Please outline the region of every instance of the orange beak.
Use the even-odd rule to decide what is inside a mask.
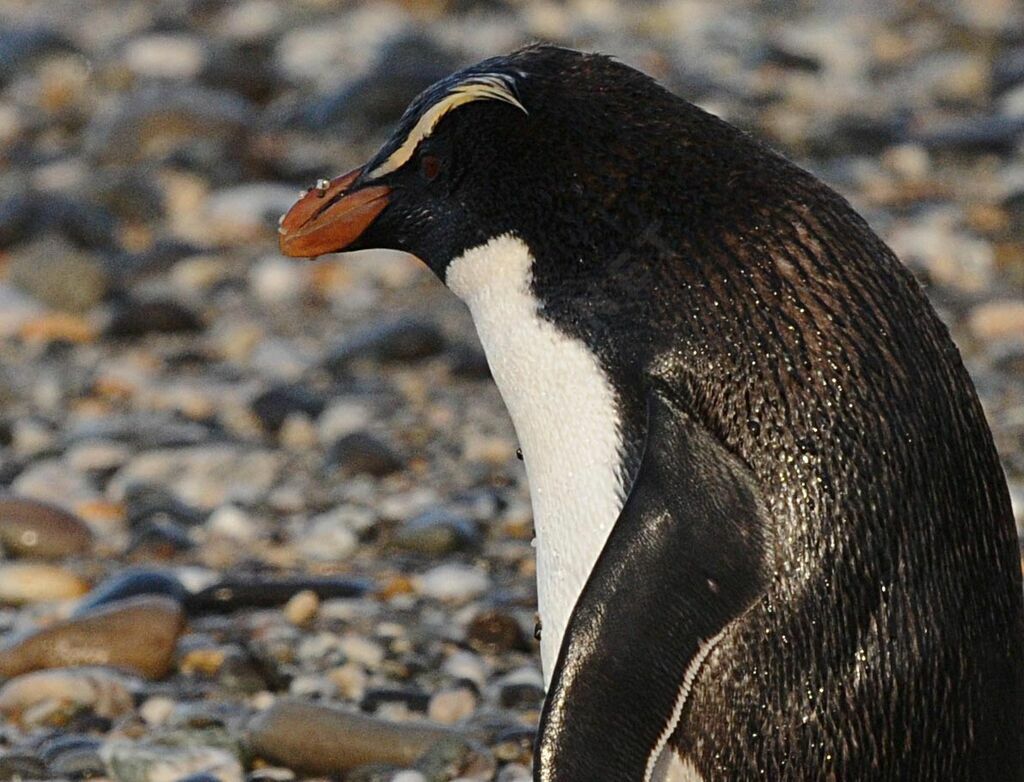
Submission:
[[[282,218],[279,225],[279,248],[284,255],[292,257],[311,257],[343,250],[359,238],[388,204],[390,188],[378,185],[346,192],[361,173],[360,168],[329,181],[322,180],[299,199]]]

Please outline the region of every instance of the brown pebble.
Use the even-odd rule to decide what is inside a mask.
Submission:
[[[487,653],[500,653],[515,649],[526,649],[525,636],[517,620],[509,614],[496,610],[486,610],[476,615],[469,624],[466,634],[469,645],[476,651]]]
[[[362,765],[377,763],[406,767],[411,765],[437,742],[459,735],[443,728],[412,723],[393,723],[369,716],[320,705],[291,700],[280,700],[253,720],[249,728],[250,746],[257,755],[305,774],[336,774]]]
[[[92,547],[93,536],[88,526],[76,516],[54,505],[25,498],[8,497],[0,499],[0,543],[10,556],[30,556],[43,559],[59,559],[87,552]]]
[[[968,320],[971,331],[975,337],[985,340],[1014,339],[1024,341],[1024,300],[998,300],[984,303],[974,308],[971,312]]]
[[[309,625],[315,618],[319,610],[320,601],[316,593],[311,590],[303,590],[298,592],[290,598],[284,607],[283,612],[287,620],[295,626],[302,627]]]
[[[161,595],[134,598],[106,605],[86,614],[6,639],[0,646],[0,676],[11,677],[39,669],[89,665],[100,665],[129,669],[154,680],[168,673],[177,640],[184,626],[185,616],[177,602]]]
[[[80,668],[37,671],[19,676],[5,683],[0,690],[0,713],[17,723],[39,722],[41,716],[87,709],[98,716],[110,718],[132,711],[134,703],[129,681],[120,673],[99,668]]]
[[[0,564],[0,604],[15,605],[65,600],[80,597],[89,590],[89,584],[73,572],[57,565],[27,561],[25,562],[10,562]]]

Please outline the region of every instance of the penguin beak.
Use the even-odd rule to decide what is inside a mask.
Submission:
[[[344,250],[361,236],[388,204],[391,188],[379,185],[350,189],[362,172],[361,167],[329,181],[322,180],[300,197],[279,222],[279,247],[283,254],[290,257],[311,257]]]

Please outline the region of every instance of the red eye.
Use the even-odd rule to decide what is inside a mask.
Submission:
[[[422,158],[421,163],[421,174],[428,180],[432,180],[436,178],[440,172],[441,168],[441,162],[438,157],[431,155],[427,155]]]

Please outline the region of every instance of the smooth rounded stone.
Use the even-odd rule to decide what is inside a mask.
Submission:
[[[75,617],[4,639],[0,646],[0,676],[11,677],[36,670],[81,665],[101,665],[128,669],[148,678],[157,679],[165,675],[170,668],[177,638],[184,627],[184,612],[174,600],[160,596],[147,596],[122,601],[103,606],[88,614]]]
[[[492,780],[496,769],[496,763],[492,754],[486,749],[461,737],[451,736],[434,744],[416,763],[416,768],[424,774],[429,782],[446,782],[454,777],[467,780]]]
[[[255,755],[289,767],[302,774],[338,774],[367,764],[380,763],[409,767],[437,743],[455,736],[449,729],[417,723],[392,723],[369,716],[322,705],[290,700],[279,700],[256,717],[248,728],[248,744]]]
[[[507,763],[499,769],[497,774],[494,778],[494,782],[531,782],[533,775],[531,769],[527,765],[519,763]]]
[[[0,199],[0,247],[11,247],[37,238],[33,244],[23,248],[41,255],[52,254],[61,249],[70,247],[115,252],[120,249],[117,222],[107,210],[99,204],[52,192],[41,193],[31,192]]]
[[[285,605],[283,611],[285,618],[292,624],[298,627],[304,627],[310,625],[316,618],[320,604],[319,596],[313,590],[302,590],[291,597]]]
[[[117,782],[174,782],[193,775],[207,775],[218,782],[241,782],[244,773],[238,759],[226,749],[198,744],[163,744],[156,740],[133,742],[120,739],[115,739],[104,744],[100,752],[110,775]]]
[[[259,301],[271,305],[292,304],[299,300],[307,289],[309,279],[303,267],[291,261],[274,256],[267,256],[255,263],[249,273],[248,279],[250,289]]]
[[[40,754],[53,778],[64,779],[88,779],[104,776],[107,768],[100,755],[101,741],[93,736],[78,734],[60,734],[43,742],[40,746]]]
[[[312,82],[321,89],[338,84],[339,74],[358,72],[372,62],[383,43],[410,24],[408,11],[400,6],[384,4],[368,6],[355,5],[342,14],[319,18],[303,26],[287,29],[275,47],[276,66],[289,79],[299,83]]]
[[[35,753],[24,749],[16,748],[0,754],[0,780],[19,782],[23,780],[37,780],[49,778],[48,770],[44,761]]]
[[[244,184],[218,190],[209,195],[204,206],[204,218],[210,238],[218,242],[231,244],[259,239],[276,235],[278,220],[289,209],[296,199],[296,193],[294,187],[273,183],[266,182]]]
[[[364,474],[376,477],[383,477],[404,469],[404,462],[390,447],[369,432],[354,432],[343,436],[331,446],[326,457],[327,464],[340,470],[344,475],[355,475]]]
[[[264,766],[262,767],[253,769],[246,775],[246,782],[292,782],[296,777],[295,772],[287,768],[271,766]]]
[[[302,531],[300,535],[293,537],[293,542],[297,549],[305,558],[320,562],[339,562],[347,559],[359,548],[359,539],[355,530],[344,523],[344,517],[329,513],[314,518]]]
[[[0,545],[9,556],[54,560],[84,554],[91,550],[93,543],[93,534],[86,523],[73,514],[52,504],[25,498],[8,497],[0,499]]]
[[[8,278],[11,283],[49,307],[73,313],[82,313],[92,308],[105,297],[108,287],[108,278],[99,259],[91,253],[78,250],[59,238],[46,237],[14,253],[9,267]]]
[[[435,509],[415,517],[404,524],[394,533],[391,542],[397,548],[406,551],[437,556],[478,548],[481,542],[476,526],[470,519],[443,509]]]
[[[490,578],[486,574],[471,566],[459,564],[443,564],[413,578],[413,587],[422,596],[438,600],[454,602],[464,602],[478,597],[486,592],[491,586]]]
[[[69,444],[90,440],[100,439],[126,443],[143,449],[178,448],[206,443],[211,438],[211,431],[205,426],[195,422],[181,420],[170,413],[154,411],[113,414],[107,417],[69,422],[63,441]]]
[[[968,316],[968,324],[972,333],[976,338],[987,341],[1012,340],[1024,342],[1024,299],[1005,299],[985,302],[973,308]]]
[[[271,433],[277,433],[291,414],[301,413],[315,419],[324,409],[325,401],[321,396],[310,391],[306,386],[298,384],[284,384],[267,389],[254,398],[251,404],[251,409],[265,430]]]
[[[519,623],[516,618],[500,610],[492,609],[478,613],[470,622],[466,631],[466,640],[475,651],[491,654],[499,654],[514,650],[524,651],[529,648],[525,636]]]
[[[27,294],[6,284],[0,284],[0,338],[5,340],[23,334],[24,329],[44,315],[45,309],[40,303]]]
[[[177,577],[167,571],[142,568],[128,568],[115,573],[96,586],[76,604],[73,616],[80,616],[88,613],[100,606],[129,598],[146,595],[159,595],[168,597],[179,603],[183,601],[187,593],[185,588]]]
[[[437,355],[445,349],[445,338],[437,325],[427,320],[406,316],[375,325],[351,335],[329,353],[324,362],[324,367],[334,374],[342,375],[348,372],[354,362],[365,360],[371,360],[394,364],[410,363]]]
[[[365,712],[374,713],[383,707],[393,706],[397,705],[410,712],[426,713],[430,702],[430,697],[428,693],[416,690],[400,689],[389,687],[373,687],[366,690],[360,704],[360,709]]]
[[[193,311],[181,303],[168,299],[159,299],[143,300],[130,299],[115,308],[105,329],[106,336],[113,338],[134,338],[152,334],[170,334],[193,333],[203,330],[202,319]]]
[[[419,33],[397,37],[389,41],[379,50],[376,60],[367,73],[338,90],[317,98],[303,111],[301,120],[306,127],[317,130],[356,123],[362,128],[375,129],[393,121],[402,114],[409,102],[425,89],[457,68],[458,60],[450,53],[442,49],[432,37]]]
[[[89,172],[90,176],[85,185],[86,197],[91,201],[97,203],[117,217],[135,223],[142,223],[162,218],[165,211],[164,197],[156,177],[146,168],[116,168]]]
[[[392,776],[390,778],[389,782],[427,782],[426,776],[418,770],[407,769],[399,771]]]
[[[533,683],[523,682],[512,682],[503,685],[499,692],[499,700],[502,707],[516,710],[531,709],[538,709],[543,704],[544,692],[543,688]]]
[[[521,763],[529,763],[532,758],[536,733],[535,727],[515,726],[503,730],[496,736],[492,744],[495,756],[502,762],[510,762],[517,761]]]
[[[999,53],[993,62],[991,73],[991,82],[993,95],[999,95],[1024,83],[1024,45],[1018,45],[1013,47],[1009,47]]]
[[[227,578],[188,596],[185,602],[188,613],[229,613],[246,608],[273,608],[282,606],[298,593],[304,591],[311,591],[321,600],[363,596],[371,587],[366,580],[337,576],[299,576],[291,578]]]
[[[261,531],[258,520],[245,510],[233,504],[227,504],[216,509],[212,512],[205,525],[206,531],[212,535],[227,538],[241,544],[251,544],[260,537]]]
[[[212,146],[208,153],[210,161],[230,159],[252,123],[253,109],[247,101],[234,93],[188,85],[162,85],[144,87],[104,111],[97,111],[85,133],[86,153],[102,162],[129,164],[143,160],[164,158],[175,151],[201,142]]]
[[[12,24],[5,24],[0,30],[0,85],[4,85],[16,75],[23,72],[36,59],[49,54],[63,52],[74,52],[75,48],[65,37],[52,28],[41,26],[31,26],[19,27]]]
[[[202,525],[210,515],[179,499],[166,488],[151,483],[139,482],[125,486],[123,493],[123,501],[126,506],[126,520],[129,526],[136,526],[157,518],[165,518],[180,524],[185,527],[193,527]]]
[[[77,574],[57,565],[29,561],[0,563],[0,604],[18,605],[74,599],[88,592],[89,584]]]
[[[194,36],[181,34],[152,34],[133,39],[126,46],[122,54],[122,60],[129,70],[140,76],[154,78],[193,80],[202,70],[206,57],[206,52],[202,41]]]
[[[453,678],[470,682],[480,690],[484,687],[489,675],[489,670],[485,661],[477,654],[461,649],[454,652],[447,657],[443,665],[444,672]]]
[[[0,248],[7,248],[35,236],[37,228],[35,224],[36,212],[36,202],[29,196],[22,193],[10,197],[0,198]]]
[[[477,704],[477,698],[475,694],[470,688],[464,686],[439,691],[431,695],[427,710],[427,716],[432,720],[439,723],[449,725],[455,724],[471,716],[475,712]]]
[[[143,523],[133,528],[126,550],[127,554],[137,559],[150,560],[172,560],[179,554],[190,551],[195,545],[187,530],[175,522],[158,518]]]
[[[476,347],[464,344],[459,344],[451,347],[448,352],[450,373],[455,377],[468,380],[487,380],[491,378],[490,368],[485,353]]]
[[[20,472],[10,485],[11,492],[20,496],[46,502],[55,497],[60,497],[63,504],[74,507],[100,500],[101,496],[94,483],[88,476],[71,468],[64,459],[57,458],[36,460]]]
[[[133,683],[122,674],[101,668],[83,667],[38,671],[21,675],[7,681],[0,690],[0,715],[25,726],[60,724],[54,720],[66,720],[68,715],[87,710],[100,717],[113,718],[132,711],[134,707]]]
[[[283,454],[275,452],[225,444],[214,444],[190,447],[149,451],[134,458],[112,478],[108,487],[108,494],[115,499],[124,495],[125,488],[131,484],[146,483],[165,487],[178,499],[197,508],[210,510],[229,502],[237,502],[243,505],[257,504],[275,484],[283,465]]]
[[[975,154],[989,153],[998,154],[1008,154],[1013,152],[1024,136],[1024,117],[992,115],[968,118],[952,122],[941,127],[920,132],[915,139],[927,149]]]
[[[263,41],[242,41],[226,42],[220,39],[207,53],[205,64],[199,76],[199,81],[208,86],[237,93],[254,102],[263,103],[276,96],[282,85],[272,59],[272,50]]]

